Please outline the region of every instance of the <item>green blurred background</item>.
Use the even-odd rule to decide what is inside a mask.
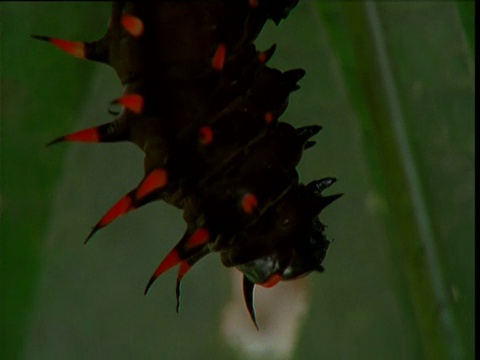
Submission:
[[[269,23],[257,44],[262,50],[276,41],[278,49],[270,64],[282,70],[301,67],[308,71],[282,119],[298,126],[317,123],[323,126],[317,145],[306,153],[298,169],[303,181],[334,175],[340,180],[332,191],[347,194],[322,214],[330,236],[335,239],[325,262],[327,272],[310,276],[310,309],[301,327],[293,359],[474,359],[474,73],[474,1],[389,2],[302,1],[278,28]],[[174,271],[159,279],[148,298],[142,292],[151,272],[185,230],[180,212],[158,202],[120,219],[96,235],[87,248],[82,243],[90,228],[119,197],[137,185],[142,176],[142,153],[130,144],[100,145],[61,144],[48,149],[44,145],[56,136],[109,121],[108,102],[123,92],[112,68],[75,59],[48,45],[29,38],[33,33],[75,40],[94,40],[103,34],[109,21],[110,3],[0,3],[1,45],[1,359],[234,359],[241,356],[224,343],[219,327],[222,310],[231,292],[230,278],[215,255],[199,263],[184,282],[184,299],[180,315],[174,312]]]

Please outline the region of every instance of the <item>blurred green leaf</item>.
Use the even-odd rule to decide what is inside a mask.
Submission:
[[[109,6],[93,6],[79,3],[69,10],[59,11],[59,5],[51,3],[0,3],[1,47],[1,132],[1,189],[2,201],[0,262],[1,266],[1,358],[6,359],[17,359],[22,353],[34,300],[34,295],[45,253],[42,239],[49,223],[51,203],[62,167],[65,151],[61,149],[51,152],[46,150],[45,145],[52,137],[69,131],[75,119],[71,114],[81,109],[92,75],[93,67],[80,61],[65,62],[65,55],[57,51],[45,51],[46,44],[32,39],[31,34],[57,35],[71,38],[87,36],[84,25],[92,16],[96,17],[109,12]],[[92,36],[100,36],[104,30],[104,24],[95,23],[90,26]]]
[[[336,51],[343,66],[354,104],[363,121],[364,137],[369,142],[370,164],[375,182],[387,201],[388,213],[385,217],[394,251],[401,258],[395,262],[405,278],[400,280],[399,290],[404,292],[407,287],[414,318],[423,346],[423,358],[458,358],[472,357],[474,348],[473,315],[474,302],[473,291],[473,198],[474,108],[473,59],[468,45],[473,29],[469,14],[465,14],[464,30],[458,20],[458,14],[454,3],[322,3],[319,8],[336,44]],[[458,302],[459,287],[465,298]],[[454,233],[459,241],[453,245],[451,237]],[[452,252],[451,246],[463,249]],[[462,4],[466,10],[472,4]]]

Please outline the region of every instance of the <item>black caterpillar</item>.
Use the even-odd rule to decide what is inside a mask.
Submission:
[[[325,228],[317,214],[342,194],[323,196],[321,192],[337,180],[329,177],[314,181],[306,185],[300,184],[295,168],[304,150],[316,144],[309,139],[322,128],[316,125],[297,128],[277,120],[286,108],[289,94],[300,87],[296,84],[305,74],[304,70],[296,69],[282,72],[265,65],[275,50],[275,45],[265,51],[257,51],[253,42],[269,18],[277,24],[297,5],[298,0],[211,0],[207,1],[170,1],[131,3],[114,2],[108,30],[102,38],[93,42],[75,42],[42,36],[32,37],[49,42],[74,56],[109,64],[114,68],[124,86],[124,95],[111,103],[124,106],[114,121],[55,139],[48,145],[64,141],[97,142],[131,141],[145,152],[145,175],[137,187],[120,199],[93,228],[86,241],[96,232],[120,216],[152,201],[161,200],[183,210],[187,228],[185,234],[159,265],[147,285],[145,294],[156,278],[173,266],[179,265],[176,290],[178,312],[181,279],[197,261],[211,252],[219,252],[224,266],[237,268],[244,274],[243,287],[247,308],[257,329],[253,298],[255,284],[271,287],[281,280],[294,279],[314,271],[323,271],[322,263],[330,242],[323,233]]]

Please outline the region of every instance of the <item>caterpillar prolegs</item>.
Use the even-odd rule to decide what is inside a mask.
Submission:
[[[243,273],[243,292],[248,311],[257,329],[253,298],[255,285],[270,287],[282,280],[294,279],[315,271],[323,271],[322,263],[329,245],[319,213],[342,194],[323,196],[322,192],[337,180],[331,176],[305,184],[300,183],[296,167],[304,151],[316,143],[310,139],[322,129],[316,124],[297,128],[278,120],[287,107],[289,94],[299,88],[298,81],[306,74],[302,68],[282,72],[266,65],[275,51],[275,45],[262,51],[256,49],[254,42],[267,20],[272,20],[278,25],[296,5],[298,0],[206,0],[201,1],[165,1],[134,3],[113,2],[109,28],[101,39],[91,42],[77,42],[37,35],[33,37],[50,43],[74,56],[107,64],[114,68],[124,87],[124,94],[111,102],[123,106],[113,121],[57,138],[48,145],[66,141],[89,142],[93,143],[127,141],[135,144],[145,153],[144,164],[145,173],[137,187],[126,194],[102,217],[87,236],[86,242],[99,230],[123,215],[153,201],[162,200],[182,210],[186,226],[185,233],[156,269],[146,286],[145,293],[159,276],[174,266],[178,266],[176,290],[178,312],[181,280],[195,263],[211,252],[218,252],[225,267],[235,267]]]

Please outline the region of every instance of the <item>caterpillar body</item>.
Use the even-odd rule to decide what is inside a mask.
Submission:
[[[50,43],[74,56],[107,64],[114,68],[124,87],[123,95],[111,102],[123,106],[113,121],[57,138],[48,144],[70,141],[98,143],[127,141],[135,144],[145,153],[144,164],[145,173],[137,187],[126,194],[100,219],[87,237],[87,241],[99,230],[123,215],[153,201],[161,200],[183,210],[186,232],[156,269],[147,285],[145,293],[159,276],[178,264],[176,291],[178,312],[181,280],[195,263],[211,252],[219,253],[223,264],[228,267],[235,267],[243,273],[243,292],[248,311],[257,329],[253,298],[255,285],[270,287],[282,280],[294,279],[315,271],[323,271],[322,263],[329,245],[319,213],[342,194],[325,196],[321,193],[337,180],[329,176],[304,185],[300,183],[296,167],[304,151],[316,143],[310,139],[322,129],[318,124],[297,128],[278,120],[287,107],[289,94],[299,88],[297,82],[306,74],[302,68],[282,72],[266,65],[275,50],[275,46],[263,51],[258,51],[253,43],[267,20],[272,20],[278,25],[296,5],[299,0],[204,0],[197,1],[114,2],[109,26],[104,37],[92,42],[78,42],[37,35],[33,37]]]

